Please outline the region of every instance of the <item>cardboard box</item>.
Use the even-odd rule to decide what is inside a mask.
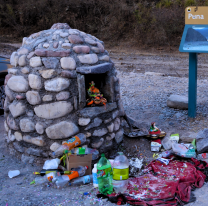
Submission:
[[[66,160],[67,170],[69,171],[73,168],[75,168],[79,166],[88,166],[88,170],[86,170],[86,175],[88,175],[92,174],[91,164],[92,162],[92,154],[88,154],[86,155],[69,155]]]

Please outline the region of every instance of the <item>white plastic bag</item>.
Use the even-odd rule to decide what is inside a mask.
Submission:
[[[172,148],[175,153],[185,154],[188,150],[188,149],[185,145],[174,143],[172,143]]]
[[[43,169],[47,170],[50,169],[57,169],[60,163],[60,159],[56,158],[57,159],[47,160],[46,160],[44,164]]]

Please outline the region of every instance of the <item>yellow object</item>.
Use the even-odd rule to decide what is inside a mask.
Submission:
[[[113,179],[116,180],[125,180],[129,178],[129,168],[121,169],[113,168]]]

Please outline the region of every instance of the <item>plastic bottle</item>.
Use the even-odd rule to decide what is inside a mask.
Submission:
[[[75,147],[80,146],[78,145],[82,144],[86,142],[86,136],[84,134],[80,133],[81,134],[78,134],[75,136],[71,138],[61,145],[57,150],[53,152],[53,156],[59,156],[63,154],[64,150],[70,150],[74,148]]]
[[[82,147],[83,148],[75,148],[74,151],[71,152],[78,155],[87,154],[92,154],[92,160],[96,160],[99,156],[99,151],[95,149],[90,148],[86,148]]]
[[[129,162],[126,156],[122,154],[124,153],[123,152],[119,152],[119,154],[115,159],[113,165],[113,183],[114,191],[117,193],[124,193],[124,192],[127,188],[128,184],[129,172]]]
[[[97,164],[97,174],[98,184],[99,192],[105,195],[110,194],[113,192],[112,177],[112,170],[111,165],[108,159],[105,158],[105,154],[102,154],[100,159]]]
[[[39,176],[35,178],[35,184],[37,185],[49,182],[51,182],[55,176],[55,173],[51,172],[51,173],[46,174],[48,175],[43,176]]]
[[[63,175],[61,176],[57,175],[55,179],[55,183],[57,188],[61,188],[65,186],[69,181],[78,177],[81,177],[85,175],[86,171],[88,168],[87,166],[83,167],[85,166],[80,166],[76,168],[73,168],[70,175]]]
[[[79,185],[87,184],[93,182],[93,176],[91,175],[85,175],[87,176],[80,177],[73,180],[69,182],[69,186],[81,186]]]
[[[93,180],[93,184],[94,188],[97,188],[98,186],[97,171],[97,164],[94,164],[94,167],[92,171]]]
[[[50,169],[48,170],[42,170],[39,172],[33,172],[33,174],[38,175],[44,176],[45,175],[52,172],[55,173],[59,172],[61,175],[67,174],[71,174],[71,171],[65,171],[58,169]]]

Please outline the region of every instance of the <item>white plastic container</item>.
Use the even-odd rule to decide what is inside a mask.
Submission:
[[[172,147],[172,142],[169,137],[165,137],[161,142],[163,147],[164,147],[165,150],[170,150]]]
[[[19,175],[20,173],[20,171],[18,170],[12,170],[14,171],[9,171],[8,174],[9,178],[12,178]]]
[[[46,160],[44,164],[43,169],[47,170],[50,169],[57,169],[60,163],[60,159],[56,158],[57,159],[47,160]]]
[[[97,164],[94,164],[94,167],[92,171],[93,180],[93,184],[94,188],[97,188],[98,186],[97,173]]]

